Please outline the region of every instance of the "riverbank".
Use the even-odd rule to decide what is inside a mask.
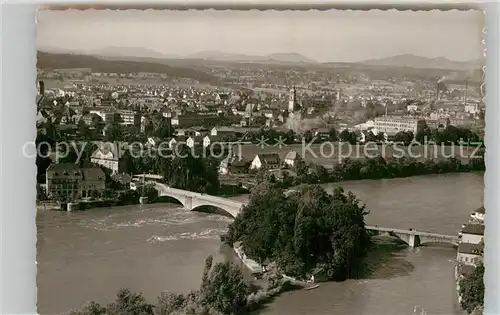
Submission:
[[[139,198],[135,200],[125,202],[121,200],[111,199],[98,200],[82,201],[77,201],[69,203],[60,203],[56,202],[44,203],[37,203],[37,211],[63,211],[67,212],[78,211],[85,211],[98,208],[110,208],[126,206],[132,205],[141,205]],[[176,203],[175,200],[169,197],[159,197],[147,203],[149,204],[172,203]]]
[[[356,275],[353,275],[352,279],[361,280],[384,279],[389,279],[394,277],[408,275],[414,268],[413,264],[404,259],[404,255],[400,252],[408,248],[407,244],[396,237],[388,236],[378,236],[372,236],[372,246],[362,263],[362,272]],[[240,246],[237,245],[232,248],[236,255],[246,268],[250,270],[252,274],[261,277],[264,282],[264,286],[257,291],[249,295],[247,299],[252,315],[256,315],[265,310],[266,306],[283,293],[305,289],[310,285],[319,282],[327,284],[332,281],[301,281],[273,271],[268,271],[252,259],[247,257]]]
[[[186,211],[177,205],[159,204],[142,206],[128,206],[69,214],[64,212],[48,211],[37,216],[38,238],[37,274],[39,314],[60,314],[91,300],[107,303],[121,286],[142,292],[149,301],[155,302],[158,294],[165,290],[186,293],[199,287],[204,258],[212,254],[216,261],[232,261],[244,268],[232,249],[220,244],[219,235],[227,231],[228,218],[210,214]],[[455,287],[452,262],[456,257],[456,251],[449,248],[423,247],[398,251],[386,269],[382,266],[372,280],[352,280],[336,283],[321,283],[319,288],[312,290],[299,290],[281,294],[259,311],[260,315],[348,314],[413,314],[414,304],[424,306],[428,313],[437,314],[463,315],[451,290]],[[460,173],[375,181],[353,181],[340,184],[348,191],[352,191],[365,203],[370,211],[366,224],[405,229],[412,227],[418,230],[453,234],[464,223],[464,219],[482,202],[483,174]],[[404,269],[392,265],[409,262],[416,268],[407,275],[383,278],[390,270],[401,269],[400,274],[404,274]],[[130,270],[148,270],[148,272],[135,273]],[[368,297],[360,302],[361,295]],[[336,185],[328,185],[328,191]],[[468,197],[456,199],[458,195]]]

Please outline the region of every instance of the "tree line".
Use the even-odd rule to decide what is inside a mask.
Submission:
[[[269,182],[263,182],[253,189],[249,202],[230,225],[225,241],[231,246],[240,241],[246,255],[259,263],[274,262],[283,274],[305,279],[316,273],[329,280],[343,280],[361,275],[363,271],[362,262],[371,244],[371,239],[365,227],[364,217],[368,213],[358,199],[351,192],[345,193],[342,188],[336,188],[331,195],[318,185],[309,185],[301,188],[297,191],[287,194],[278,186]]]
[[[287,170],[282,170],[279,181],[275,175],[265,170],[258,171],[255,177],[257,182],[268,181],[280,184],[282,188],[290,187],[302,184],[313,184],[328,183],[352,180],[396,178],[416,176],[421,175],[476,171],[485,171],[484,157],[480,156],[476,158],[471,158],[467,163],[463,163],[456,158],[432,159],[427,159],[424,161],[420,161],[414,158],[406,157],[387,159],[379,156],[374,158],[358,159],[346,158],[332,168],[328,169],[321,165],[312,163],[308,164],[302,159],[297,160],[292,168],[289,169],[296,174],[291,175]]]
[[[484,265],[481,264],[475,268],[473,272],[467,275],[462,279],[460,281],[460,289],[459,293],[462,299],[461,302],[461,307],[470,314],[484,314],[479,310],[483,308],[484,302],[484,293],[485,289],[484,282]]]
[[[127,173],[134,174],[151,173],[163,176],[165,180],[171,187],[196,192],[203,193],[216,194],[220,186],[218,175],[218,169],[220,161],[209,154],[204,154],[195,151],[183,144],[177,149],[178,153],[169,157],[167,154],[140,154],[134,156],[128,152],[124,154],[123,159],[124,167]],[[198,150],[206,150],[203,148],[198,148]]]

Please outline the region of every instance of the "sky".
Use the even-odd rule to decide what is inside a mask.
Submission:
[[[40,10],[37,19],[37,49],[48,51],[94,52],[110,47],[139,47],[165,54],[187,56],[202,51],[217,51],[253,55],[265,55],[273,53],[297,53],[321,62],[351,62],[388,57],[403,54],[411,54],[430,58],[443,57],[458,61],[474,60],[482,57],[484,48],[482,44],[484,17],[481,11],[396,11],[341,11],[337,10],[321,11],[225,11],[207,10],[203,11],[117,10],[54,11]]]

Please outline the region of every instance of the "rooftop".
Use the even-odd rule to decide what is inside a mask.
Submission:
[[[286,159],[294,160],[300,157],[298,153],[294,150],[289,151],[286,155],[285,158]]]
[[[462,242],[459,244],[458,251],[459,253],[468,254],[481,255],[484,249],[484,244],[478,244],[466,243]]]
[[[483,235],[484,235],[484,226],[483,224],[473,223],[469,223],[463,228],[461,232],[464,234]]]
[[[480,207],[473,212],[475,212],[481,214],[485,214],[485,209],[483,205],[482,207]]]
[[[67,176],[80,175],[80,170],[79,166],[73,163],[54,163],[50,165],[49,166],[46,171],[47,176],[51,177],[56,176]]]
[[[87,168],[82,168],[81,170],[83,175],[83,179],[85,180],[92,181],[105,180],[105,175],[102,169],[98,167],[89,167]]]
[[[276,164],[280,162],[280,158],[278,154],[276,153],[260,153],[262,154],[257,154],[257,155],[262,162],[262,163],[271,164]]]

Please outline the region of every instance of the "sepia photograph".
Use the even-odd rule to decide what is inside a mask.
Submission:
[[[381,10],[95,10],[60,10],[44,8],[37,12],[37,79],[31,88],[36,89],[36,140],[30,145],[36,156],[37,227],[37,289],[39,314],[92,315],[394,315],[413,314],[484,315],[484,245],[485,103],[485,16],[481,10],[415,11]]]

